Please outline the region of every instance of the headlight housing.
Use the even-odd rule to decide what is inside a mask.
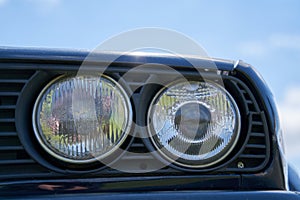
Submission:
[[[191,168],[199,168],[208,167],[222,161],[234,148],[239,136],[240,130],[240,116],[238,108],[234,100],[231,96],[224,88],[217,84],[212,82],[186,81],[171,83],[168,87],[164,88],[157,93],[149,107],[148,116],[148,130],[152,143],[159,153],[169,161],[178,165]]]
[[[110,77],[103,75],[79,75],[68,77],[60,77],[54,80],[47,85],[40,94],[34,106],[33,119],[35,136],[44,150],[54,157],[60,160],[68,163],[83,164],[89,163],[106,158],[119,148],[126,138],[130,130],[132,119],[132,111],[130,101],[128,96],[122,87]]]

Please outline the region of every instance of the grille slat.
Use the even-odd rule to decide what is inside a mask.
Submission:
[[[2,119],[0,117],[0,123],[6,123],[15,122],[15,119],[14,118],[10,118]]]
[[[252,124],[255,125],[263,126],[264,125],[263,122],[259,121],[253,121]]]
[[[14,105],[1,105],[0,108],[0,110],[10,109],[14,109],[17,107]]]
[[[35,163],[35,161],[31,159],[19,159],[17,160],[0,160],[0,165],[7,165],[18,164],[22,165],[20,164],[30,164]],[[0,174],[1,176],[1,172]]]
[[[18,92],[14,92],[0,91],[0,96],[19,96],[20,93]]]
[[[258,144],[248,144],[244,147],[249,148],[257,148],[266,149],[266,145]]]
[[[17,136],[17,132],[0,132],[0,137],[3,136]],[[1,137],[0,139],[1,141]]]
[[[265,133],[252,132],[251,131],[250,136],[257,137],[265,137]]]
[[[21,146],[0,146],[0,151],[12,151],[23,150],[25,149]]]
[[[149,156],[145,155],[136,156],[138,155],[131,155],[133,156],[127,155],[129,156],[125,156],[121,159],[124,160],[153,160],[154,159],[153,156],[147,155]]]
[[[18,83],[16,84],[23,83],[23,84],[27,83],[28,80],[26,79],[19,79],[21,80],[13,79],[0,79],[0,84],[9,83],[13,83],[11,84]]]
[[[131,148],[145,148],[144,144],[140,143],[133,143],[131,146]]]
[[[127,82],[127,83],[129,86],[138,87],[143,86],[145,82]]]
[[[260,155],[246,154],[242,154],[238,157],[243,158],[254,158],[261,159],[259,158],[264,159],[267,157],[264,155]]]

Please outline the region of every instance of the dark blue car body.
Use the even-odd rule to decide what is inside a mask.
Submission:
[[[194,56],[187,59],[177,56],[158,54],[145,54],[135,55],[111,52],[99,52],[92,55],[87,51],[24,48],[11,48],[1,47],[0,52],[0,196],[5,199],[121,199],[125,198],[136,199],[281,199],[300,199],[300,180],[298,174],[286,163],[282,142],[282,135],[277,108],[273,96],[265,82],[252,66],[241,61],[236,62],[227,60],[202,58]],[[59,162],[48,157],[34,138],[31,118],[34,101],[47,83],[57,76],[77,73],[84,61],[87,66],[86,70],[96,70],[104,66],[108,66],[104,73],[119,78],[129,70],[141,65],[154,65],[146,71],[140,72],[139,80],[124,80],[124,84],[129,84],[128,88],[137,84],[139,88],[134,94],[131,99],[140,114],[135,115],[135,122],[143,125],[145,118],[142,114],[146,112],[149,102],[159,87],[146,83],[154,76],[172,76],[172,71],[160,70],[159,65],[167,65],[191,79],[199,77],[198,71],[204,72],[200,76],[221,76],[227,88],[240,103],[244,124],[242,128],[243,136],[239,141],[238,146],[225,161],[218,165],[205,169],[190,169],[171,165],[157,171],[145,173],[121,172],[98,164],[79,167]],[[131,138],[126,147],[132,151],[148,151],[150,144],[145,140]],[[129,158],[123,159],[140,166],[150,166],[156,158]],[[246,163],[244,168],[237,167],[238,162]],[[89,56],[89,61],[84,60]]]

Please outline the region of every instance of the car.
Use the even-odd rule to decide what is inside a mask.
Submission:
[[[81,50],[0,47],[0,197],[8,199],[132,199],[273,199],[300,199],[300,178],[296,171],[285,160],[283,135],[277,109],[273,95],[260,74],[250,65],[244,62],[184,55],[176,55],[148,52],[93,52]]]

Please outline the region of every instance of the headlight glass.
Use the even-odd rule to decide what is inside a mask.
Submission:
[[[61,77],[48,84],[37,99],[34,110],[33,118],[35,134],[42,147],[51,155],[63,161],[71,163],[89,163],[99,159],[105,158],[115,151],[124,141],[130,129],[132,119],[132,112],[128,96],[118,83],[109,77],[102,75],[81,75],[72,77]]]
[[[148,114],[148,130],[153,144],[160,153],[170,161],[182,166],[196,168],[208,167],[221,161],[232,151],[237,141],[240,130],[240,115],[236,103],[229,93],[222,87],[215,83],[207,82],[189,81],[191,82],[179,82],[172,84],[166,88],[162,89],[155,97],[150,106]]]

